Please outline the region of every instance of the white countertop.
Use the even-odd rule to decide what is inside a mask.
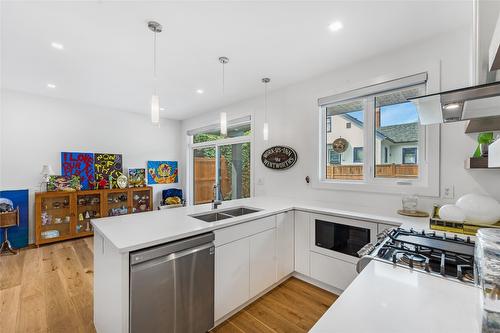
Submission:
[[[480,333],[480,319],[479,288],[442,278],[376,261],[372,261],[358,276],[327,311],[311,330],[312,333],[361,333],[365,332],[380,333]]]
[[[120,216],[102,218],[91,221],[95,230],[111,242],[119,251],[124,253],[203,233],[293,209],[311,212],[329,214],[375,222],[400,225],[406,228],[425,229],[429,227],[428,218],[412,218],[398,215],[395,211],[388,211],[382,207],[378,208],[365,207],[359,204],[354,205],[336,204],[327,202],[298,200],[278,197],[255,197],[255,198],[226,201],[220,206],[219,210],[236,206],[245,206],[263,209],[259,212],[210,223],[193,218],[189,215],[211,211],[210,204],[161,210]]]
[[[403,268],[373,260],[349,286],[311,330],[316,333],[331,332],[353,332],[358,333],[369,332],[398,333],[402,332],[471,333],[480,332],[479,319],[479,289],[471,286]],[[178,208],[92,220],[95,231],[105,237],[119,252],[124,253],[225,227],[294,209],[321,214],[328,214],[387,224],[400,225],[405,228],[429,229],[428,218],[412,218],[399,215],[382,207],[378,208],[365,207],[360,204],[353,205],[337,204],[326,202],[289,199],[277,197],[256,197],[256,198],[236,200],[223,203],[219,210],[236,206],[245,206],[263,209],[259,212],[211,223],[204,222],[188,215],[211,211],[210,204]]]

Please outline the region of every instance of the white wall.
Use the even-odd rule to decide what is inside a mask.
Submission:
[[[253,115],[255,123],[255,136],[252,150],[254,162],[254,183],[256,195],[277,195],[298,197],[344,203],[356,202],[362,205],[384,206],[393,209],[400,207],[400,195],[377,194],[364,192],[319,190],[313,188],[304,181],[305,176],[316,177],[315,166],[315,148],[318,138],[315,128],[315,113],[318,112],[317,99],[323,97],[383,81],[396,75],[401,77],[418,73],[441,64],[441,89],[445,90],[462,87],[469,84],[470,53],[470,27],[463,28],[410,46],[402,50],[388,52],[382,56],[370,59],[285,88],[269,92],[269,122],[270,140],[266,144],[262,139],[263,109],[263,97],[259,96],[224,108],[229,119],[248,114]],[[464,135],[464,123],[442,125],[441,138],[441,194],[445,186],[454,186],[455,198],[467,192],[477,192],[490,194],[500,201],[500,170],[472,171],[464,170],[464,160],[473,153],[475,146],[475,135]],[[296,165],[288,171],[275,171],[267,169],[260,163],[260,155],[266,146],[285,144],[297,149],[299,159]],[[186,130],[217,122],[219,109],[181,122],[184,140]],[[445,201],[438,198],[420,198],[422,208],[430,208],[433,202]],[[272,79],[271,83],[280,79],[269,74]]]
[[[4,90],[1,96],[0,162],[2,166],[0,174],[2,189],[30,189],[30,222],[33,227],[34,209],[34,192],[40,189],[40,172],[43,164],[50,164],[56,173],[60,173],[60,152],[67,151],[122,153],[124,169],[131,167],[146,167],[146,160],[178,160],[180,156],[180,121],[162,119],[159,127],[151,125],[149,116],[106,108]],[[153,185],[156,208],[161,197],[161,190],[167,187],[179,187],[179,183],[170,185]],[[181,180],[183,175],[181,171],[179,177]]]

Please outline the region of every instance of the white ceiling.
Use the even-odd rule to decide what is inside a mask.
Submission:
[[[266,75],[272,79],[269,88],[273,90],[357,61],[469,24],[471,15],[471,1],[356,1],[222,2],[96,1],[88,2],[39,1],[35,2],[2,2],[1,43],[2,86],[5,88],[148,114],[152,85],[152,33],[146,27],[146,22],[152,18],[163,24],[165,29],[158,37],[159,49],[159,86],[163,117],[181,119],[263,93],[263,85],[259,80]],[[221,92],[221,67],[218,56],[229,56],[230,62],[226,67],[226,91],[224,97]],[[328,25],[335,20],[343,21],[344,28],[335,34],[328,30]],[[55,41],[64,45],[64,51],[56,50],[49,45]],[[58,85],[55,89],[46,88],[49,82]],[[196,93],[197,88],[206,92],[201,95]]]

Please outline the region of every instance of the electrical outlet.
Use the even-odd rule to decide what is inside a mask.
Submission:
[[[448,185],[443,188],[443,193],[442,197],[445,199],[454,199],[454,186],[452,185]]]

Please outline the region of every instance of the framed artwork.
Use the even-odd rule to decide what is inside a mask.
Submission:
[[[111,177],[111,184],[113,188],[117,188],[117,178],[123,174],[122,159],[122,154],[96,153],[94,155],[94,163],[95,181],[98,182],[101,180],[105,180],[109,182]]]
[[[128,177],[129,187],[141,187],[146,186],[146,169],[142,168],[129,168],[128,171],[129,179]]]
[[[61,152],[61,175],[65,176],[70,177],[74,175],[79,176],[82,191],[92,189],[95,181],[94,174],[94,153],[76,152]]]
[[[50,175],[47,185],[47,191],[75,191],[81,189],[80,180],[79,176],[74,175],[70,176],[54,175]]]
[[[148,184],[161,184],[178,183],[178,161],[147,161],[148,177]]]

